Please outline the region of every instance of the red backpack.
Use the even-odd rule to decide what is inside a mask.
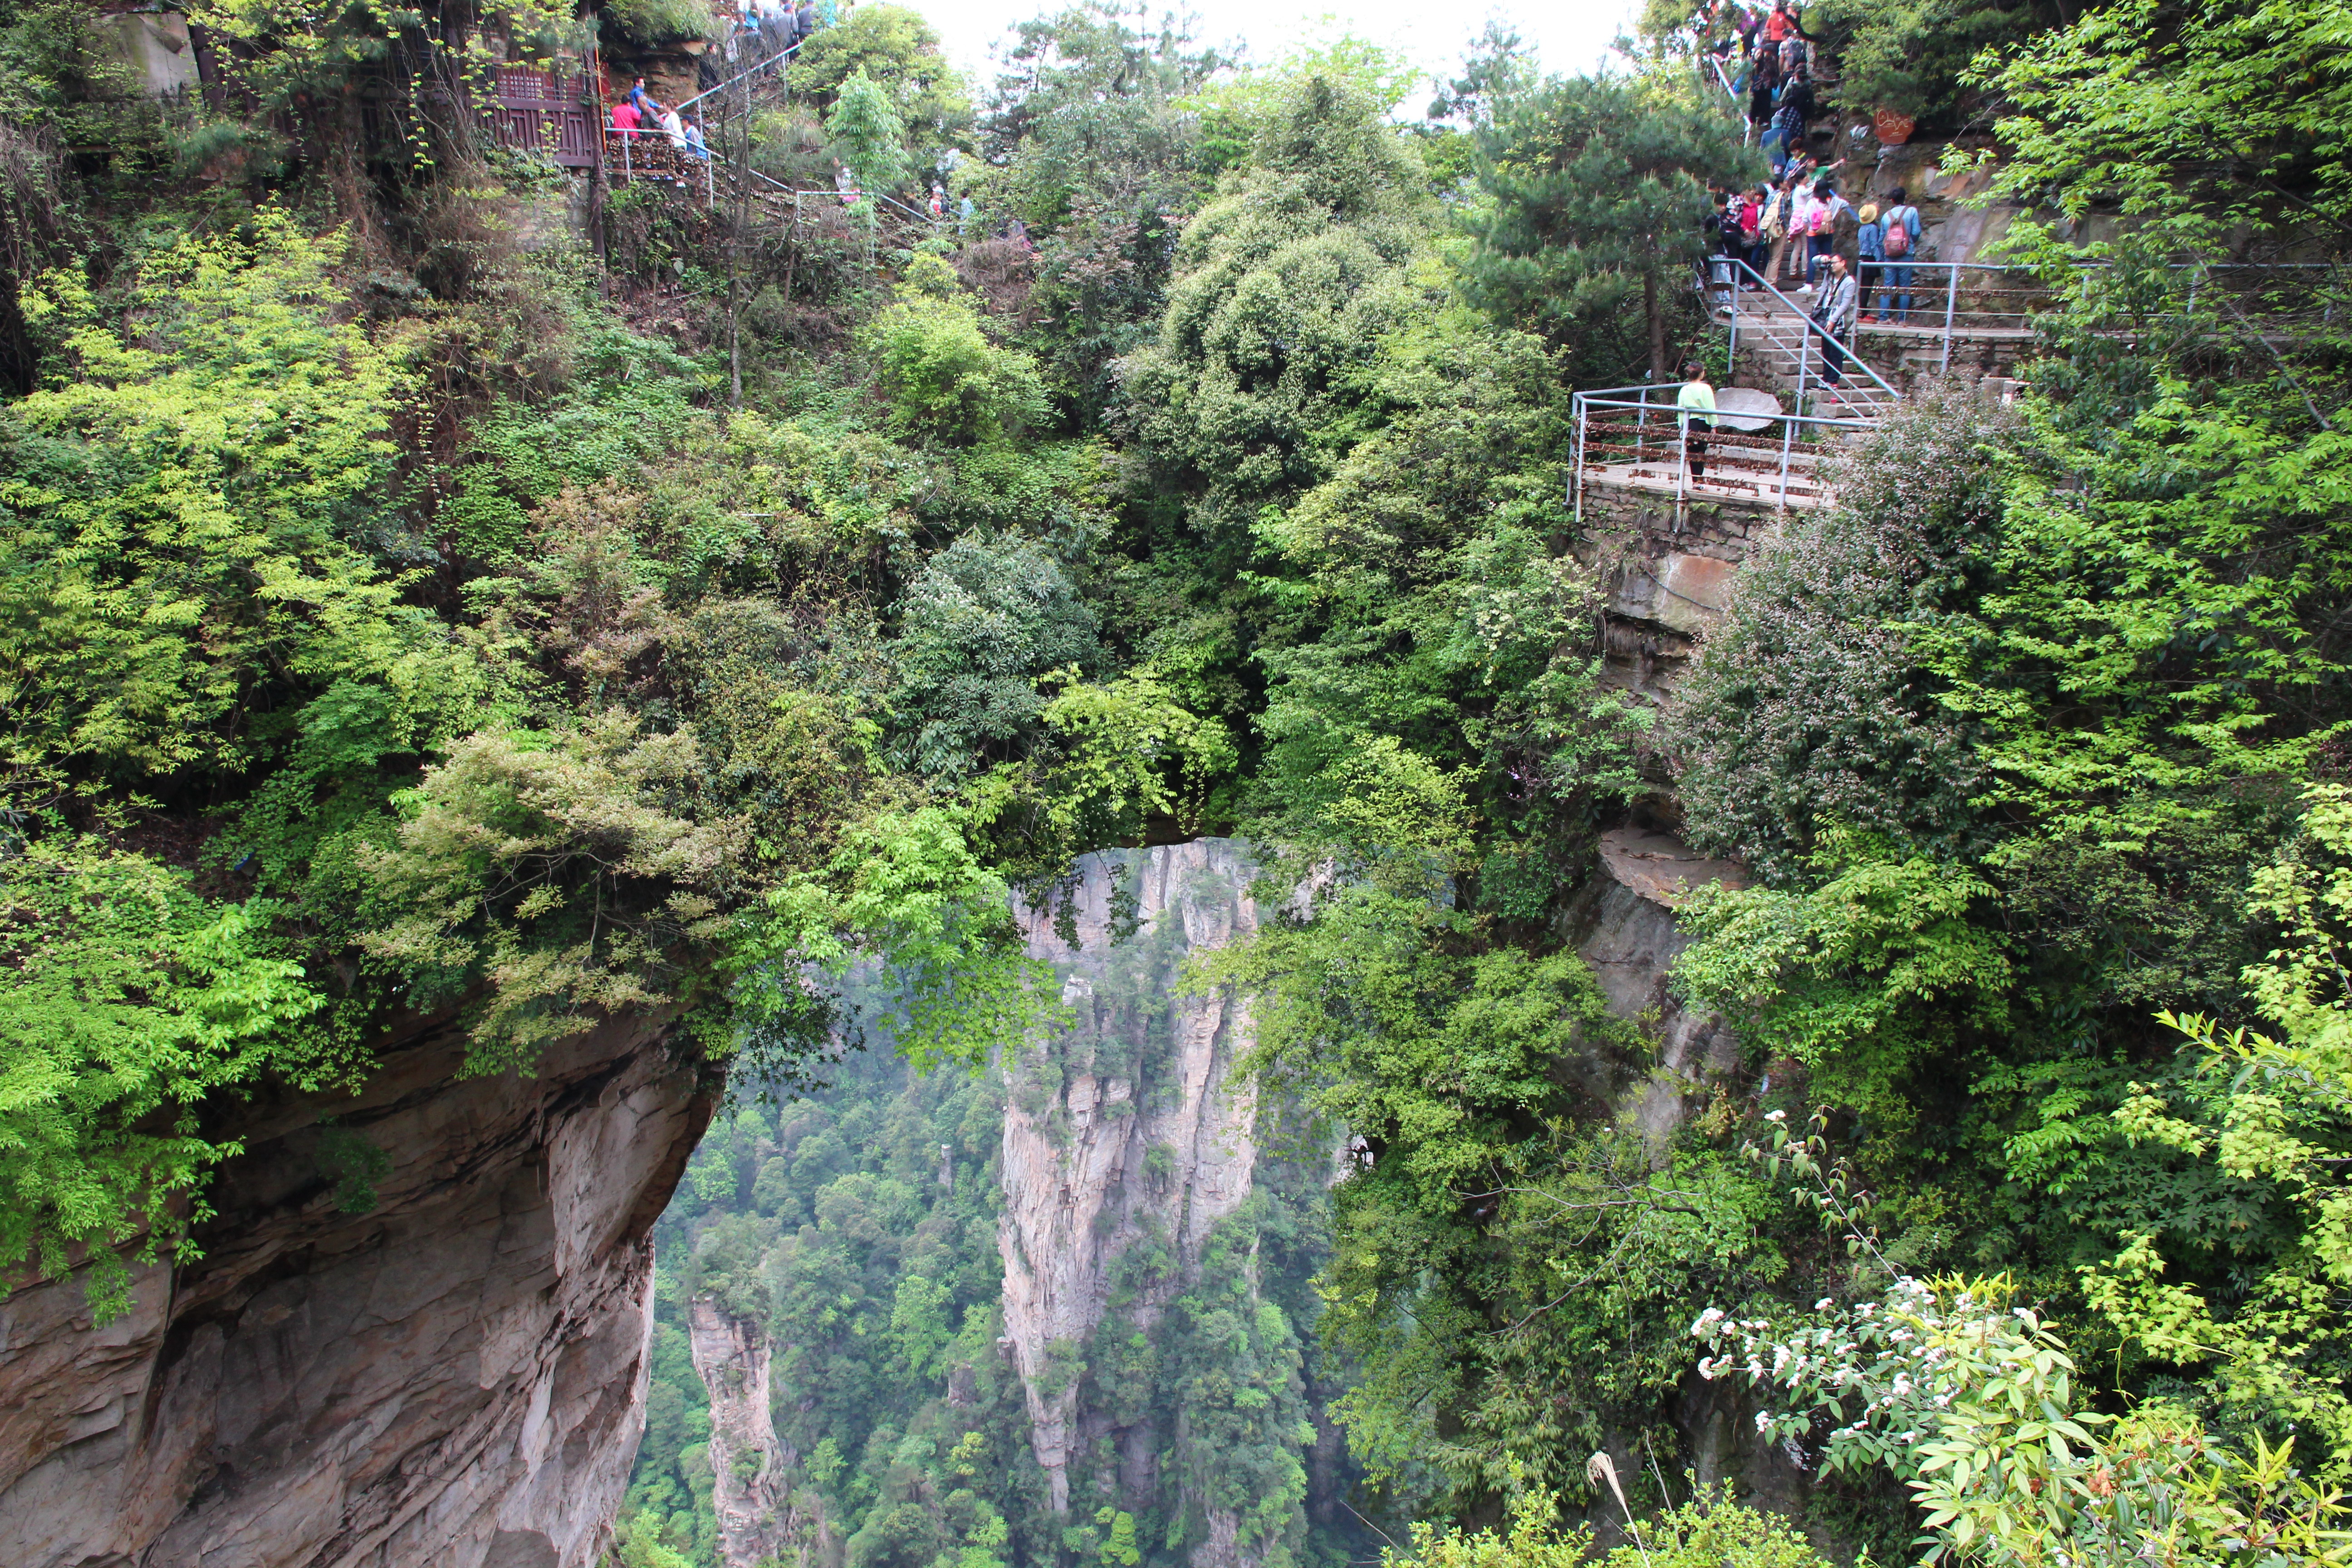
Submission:
[[[1912,245],[1912,238],[1905,217],[1912,209],[1905,205],[1887,215],[1883,248],[1884,255],[1889,260],[1898,260],[1907,256]]]

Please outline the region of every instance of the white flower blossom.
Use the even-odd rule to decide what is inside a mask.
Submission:
[[[1772,1418],[1769,1412],[1759,1411],[1755,1418],[1757,1431],[1760,1434],[1769,1431],[1772,1422]]]

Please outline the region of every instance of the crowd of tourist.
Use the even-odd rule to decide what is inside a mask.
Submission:
[[[611,128],[632,150],[641,138],[662,137],[676,152],[695,159],[708,159],[709,152],[698,116],[684,115],[677,107],[662,104],[649,94],[641,77],[611,110]]]
[[[1719,302],[1727,304],[1734,290],[1769,288],[1805,294],[1819,290],[1832,259],[1842,260],[1857,279],[1863,322],[1906,323],[1914,310],[1914,261],[1921,234],[1921,215],[1902,186],[1895,187],[1884,207],[1874,202],[1856,209],[1829,176],[1839,165],[1792,172],[1774,183],[1724,194],[1720,209],[1711,218],[1715,254],[1722,259],[1712,274]],[[1733,261],[1746,263],[1753,277],[1739,276]]]
[[[1770,289],[1793,298],[1811,320],[1805,337],[1827,403],[1843,405],[1852,336],[1859,324],[1906,325],[1915,318],[1914,272],[1922,237],[1922,216],[1903,185],[1859,206],[1839,189],[1842,174],[1864,191],[1874,162],[1869,125],[1855,125],[1847,149],[1815,150],[1817,44],[1792,0],[1770,0],[1769,9],[1740,0],[1713,0],[1697,17],[1701,75],[1744,106],[1748,139],[1764,153],[1771,177],[1749,188],[1716,192],[1717,205],[1708,214],[1706,279],[1718,308],[1735,308],[1740,291]],[[1698,363],[1684,365],[1677,413],[1691,481],[1702,479],[1717,397]]]
[[[838,21],[837,0],[738,0],[734,23],[723,43],[719,58],[729,66],[754,71],[766,63],[788,59],[809,37]],[[710,155],[699,116],[683,111],[682,106],[666,106],[649,93],[640,77],[610,110],[609,130],[631,150],[654,137],[662,139],[674,151],[690,159],[707,160]],[[723,80],[719,66],[707,55],[699,61],[699,93],[685,108],[719,88]]]

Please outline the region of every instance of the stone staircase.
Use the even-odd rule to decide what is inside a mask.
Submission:
[[[1805,317],[1814,297],[1807,290],[1782,296],[1762,289],[1742,289],[1737,294],[1737,338],[1733,368],[1735,383],[1773,392],[1790,410],[1875,422],[1892,413],[1900,402],[1899,367],[1883,363],[1866,330],[1858,333],[1847,350],[1843,387],[1824,387],[1822,342]],[[1714,317],[1727,328],[1733,324],[1732,312],[1717,309]]]

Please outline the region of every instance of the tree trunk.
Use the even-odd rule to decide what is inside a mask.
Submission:
[[[736,204],[729,237],[727,331],[730,391],[730,409],[741,408],[742,384],[739,333],[739,318],[741,290],[738,253],[748,222],[751,155],[749,72],[743,74],[740,100],[742,136],[740,164],[736,173]]]
[[[1643,300],[1649,331],[1652,381],[1662,384],[1669,378],[1670,373],[1667,358],[1664,311],[1657,276],[1654,270],[1645,269],[1643,278]]]

